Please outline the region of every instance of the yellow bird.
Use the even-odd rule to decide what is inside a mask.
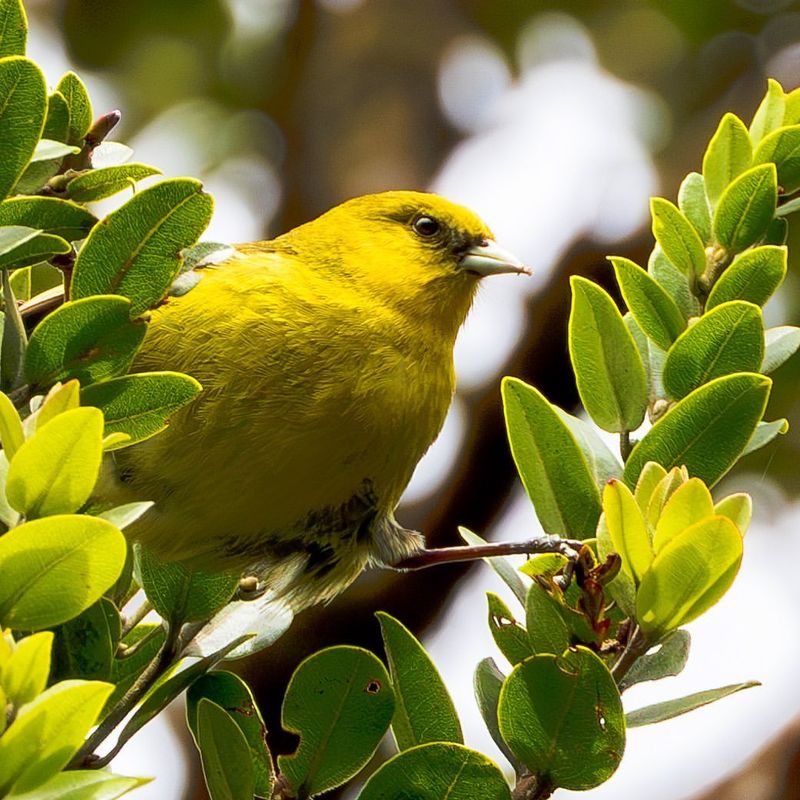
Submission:
[[[253,570],[296,610],[331,598],[348,586],[368,564],[402,565],[423,549],[422,537],[397,523],[393,513],[416,465],[440,431],[454,391],[453,346],[483,276],[528,272],[515,257],[498,247],[486,225],[471,211],[431,194],[397,191],[356,198],[273,240],[237,246],[235,255],[222,263],[204,266],[199,283],[184,296],[170,298],[155,311],[133,371],[174,369],[194,376],[204,387],[199,399],[175,415],[166,432],[116,455],[115,485],[100,492],[118,500],[151,499],[156,505],[130,532],[161,557],[204,569]]]

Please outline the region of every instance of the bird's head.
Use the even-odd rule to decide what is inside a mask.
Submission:
[[[341,204],[281,238],[314,250],[313,264],[324,264],[330,276],[389,304],[412,307],[418,315],[428,310],[435,315],[452,314],[457,327],[463,321],[479,280],[489,275],[530,272],[519,260],[496,244],[489,229],[475,213],[434,194],[409,191],[392,191],[359,197]]]

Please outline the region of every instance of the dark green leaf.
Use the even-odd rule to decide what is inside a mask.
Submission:
[[[753,164],[776,163],[778,185],[783,194],[791,194],[800,189],[800,124],[775,130],[763,139],[757,148],[754,155]]]
[[[331,789],[347,781],[363,768],[373,755],[388,727],[394,710],[394,695],[385,668],[373,654],[359,648],[340,646],[318,652],[303,661],[293,675],[285,694],[282,711],[282,724],[286,730],[299,734],[300,743],[294,755],[278,757],[278,767],[294,795],[303,798]]]
[[[270,798],[275,777],[270,754],[266,742],[266,728],[249,687],[238,675],[222,670],[215,670],[203,676],[192,685],[187,692],[186,705],[187,722],[196,742],[198,738],[197,709],[199,701],[204,698],[211,700],[228,713],[243,735],[248,746],[254,779],[254,790],[257,797]]]
[[[737,256],[728,268],[722,274],[710,292],[706,305],[707,311],[730,300],[743,300],[763,306],[782,283],[787,269],[787,248],[769,245],[750,249]]]
[[[641,330],[660,348],[667,350],[686,327],[686,321],[675,302],[656,280],[632,261],[619,257],[610,257],[625,302]]]
[[[522,771],[522,766],[508,747],[501,735],[497,715],[500,692],[506,677],[499,669],[492,658],[485,658],[477,664],[474,679],[474,690],[479,709],[485,724],[494,742],[518,774]]]
[[[498,648],[512,665],[519,663],[533,654],[526,630],[515,618],[509,608],[499,596],[491,592],[487,592],[488,610],[488,626]]]
[[[65,200],[51,197],[14,197],[0,203],[0,226],[24,226],[45,231],[71,241],[84,238],[98,220],[83,207]]]
[[[559,656],[541,655],[528,659],[513,670],[501,689],[498,714],[501,733],[511,749],[530,771],[554,786],[575,790],[590,789],[607,780],[617,768],[625,748],[625,730],[621,700],[613,679],[602,661],[587,648],[578,647]]]
[[[119,633],[118,614],[113,604],[108,599],[102,598],[78,616],[55,628],[55,636],[51,682],[72,678],[78,678],[90,680],[110,680],[113,658],[117,643],[115,635]],[[112,633],[112,613],[117,615],[117,623]]]
[[[92,109],[90,100],[85,86],[79,77],[74,72],[67,72],[60,80],[55,90],[63,96],[69,110],[69,124],[66,141],[70,144],[81,145],[84,137],[90,128],[92,121]]]
[[[66,188],[66,195],[71,199],[77,202],[93,202],[113,195],[126,189],[133,188],[136,182],[151,176],[161,174],[160,170],[147,165],[134,163],[118,166],[88,170],[69,181]]]
[[[620,681],[619,686],[621,692],[638,683],[656,680],[680,674],[683,670],[688,659],[691,640],[690,634],[685,630],[675,630],[666,636],[657,646],[655,650],[640,657]]]
[[[54,91],[48,98],[47,113],[44,128],[42,132],[42,136],[52,140],[63,142],[67,140],[69,133],[70,114],[68,105],[65,96],[58,91]]]
[[[678,206],[681,211],[692,224],[703,242],[709,242],[711,238],[711,214],[706,193],[704,177],[697,172],[690,172],[679,187],[678,200]]]
[[[588,414],[599,427],[611,433],[637,429],[643,420],[647,405],[647,389],[644,368],[634,341],[612,299],[602,288],[579,276],[573,276],[571,280],[572,294],[572,305],[569,322],[569,348],[579,393]]]
[[[70,252],[71,246],[66,240],[52,234],[38,233],[37,235],[14,249],[0,256],[0,269],[11,267],[17,268],[34,264],[47,259],[56,254],[64,254]]]
[[[19,387],[23,382],[25,353],[27,346],[27,337],[24,324],[11,286],[8,270],[0,270],[3,291],[4,305],[2,344],[0,351],[0,387],[5,391],[9,391]]]
[[[75,617],[99,599],[118,577],[124,564],[126,543],[122,534],[106,521],[83,515],[58,515],[23,523],[0,537],[0,570],[4,577],[0,590],[0,624],[19,630],[37,630],[61,624]]]
[[[554,409],[574,437],[584,457],[598,487],[602,487],[609,478],[620,476],[622,469],[620,462],[607,446],[592,424],[570,414],[555,406]]]
[[[71,291],[73,299],[96,294],[120,294],[133,300],[132,314],[138,314],[155,305],[164,297],[180,268],[180,251],[194,242],[210,221],[213,203],[210,196],[203,193],[200,182],[189,179],[169,179],[139,192],[92,230],[75,263]]]
[[[558,602],[540,585],[534,582],[529,590],[526,605],[526,628],[532,652],[536,654],[550,653],[555,655],[559,655],[570,646],[570,631],[561,613]]]
[[[400,622],[384,612],[377,612],[390,671],[391,680],[395,693],[395,708],[392,720],[392,729],[399,751],[432,741],[439,741],[463,743],[461,727],[455,707],[443,681],[431,659],[421,644]]]
[[[124,376],[86,387],[81,394],[81,404],[98,407],[103,411],[105,419],[105,436],[118,432],[127,433],[131,439],[117,446],[122,447],[147,439],[164,429],[170,416],[197,396],[201,389],[200,385],[191,377],[179,373],[159,372]]]
[[[792,326],[779,326],[765,330],[765,347],[764,358],[760,368],[762,373],[771,373],[780,366],[794,354],[800,346],[800,328]]]
[[[137,647],[136,651],[122,658],[115,658],[112,663],[111,682],[116,685],[107,702],[101,717],[108,713],[120,700],[152,659],[156,656],[164,642],[165,636],[164,627],[160,624],[143,623],[139,625],[125,637],[123,643],[126,647],[130,647],[147,637],[147,641]]]
[[[358,796],[358,800],[478,800],[512,800],[507,783],[497,765],[485,756],[464,746],[450,743],[430,743],[400,753],[383,764],[367,781]]]
[[[246,800],[253,796],[255,789],[254,773],[248,744],[241,730],[228,713],[217,704],[206,698],[201,698],[197,710],[197,726],[196,739],[200,753],[205,780],[211,800]]]
[[[761,685],[755,681],[750,681],[700,692],[681,698],[651,705],[628,713],[625,718],[627,726],[632,728],[664,721],[688,712],[728,696],[742,690]]]
[[[706,270],[706,259],[704,245],[698,233],[684,214],[671,202],[662,198],[652,198],[650,204],[654,237],[669,261],[691,280],[693,276],[700,276]]]
[[[633,487],[643,466],[649,461],[656,461],[668,470],[675,466],[685,465],[691,475],[699,477],[709,486],[713,486],[733,465],[738,459],[764,413],[772,382],[762,375],[746,373],[725,376],[714,380],[695,390],[666,413],[635,446],[626,464],[624,475],[627,484]]]
[[[4,0],[0,5],[0,57],[15,56],[21,56],[25,54],[27,34],[27,19],[21,0]]]
[[[733,252],[739,252],[756,243],[764,237],[775,214],[777,202],[777,174],[774,164],[764,164],[749,169],[734,180],[725,191],[720,200],[713,218],[713,228],[716,239],[724,247]]]
[[[184,623],[209,619],[232,598],[238,584],[239,574],[207,573],[191,570],[179,562],[166,562],[155,557],[145,548],[141,548],[138,553],[142,587],[158,614],[176,628]]]
[[[599,492],[578,443],[555,409],[538,390],[516,379],[504,378],[502,384],[503,401],[510,446],[521,479],[534,505],[538,517],[546,533],[581,539],[593,536],[600,513]]]
[[[0,162],[0,198],[6,197],[19,179],[33,154],[44,124],[47,101],[45,81],[40,69],[34,62],[20,56],[13,56],[0,60],[0,139],[3,143],[3,156]]]
[[[730,301],[717,306],[700,318],[697,322],[681,335],[668,352],[662,375],[664,386],[670,396],[675,399],[680,399],[698,387],[717,377],[737,372],[758,372],[764,353],[764,333],[760,307],[746,301]]]
[[[656,243],[648,262],[648,272],[667,292],[679,308],[686,320],[699,315],[702,311],[699,301],[690,288],[688,276],[684,274],[667,259],[660,247]]]
[[[705,152],[702,169],[707,197],[712,206],[716,205],[725,190],[732,181],[752,164],[752,143],[747,129],[742,121],[732,113],[725,113]]]

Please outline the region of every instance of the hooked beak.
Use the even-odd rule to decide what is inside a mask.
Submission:
[[[485,239],[481,244],[472,247],[466,251],[460,261],[460,270],[482,277],[490,275],[509,273],[526,274],[531,275],[531,270],[523,265],[514,255],[502,248],[490,239]]]

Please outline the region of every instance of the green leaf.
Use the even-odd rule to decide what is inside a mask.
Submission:
[[[21,0],[4,0],[0,5],[0,57],[13,56],[21,56],[25,54],[27,34],[27,18]]]
[[[640,328],[658,347],[667,350],[686,327],[686,321],[676,303],[654,278],[633,262],[625,258],[617,257],[610,257],[623,298]]]
[[[31,518],[60,514],[68,514],[78,510],[88,499],[96,483],[101,463],[103,418],[96,409],[78,408],[63,413],[39,430],[19,448],[9,468],[6,489],[8,501],[14,509]]]
[[[712,497],[707,487],[697,478],[692,478],[677,487],[664,504],[658,520],[653,538],[653,550],[658,554],[666,545],[690,526],[713,516],[715,512]]]
[[[634,617],[635,609],[635,595],[636,587],[632,577],[625,569],[621,569],[607,587],[609,594],[627,617]],[[596,535],[598,557],[601,562],[605,561],[611,553],[616,552],[609,533],[605,516],[601,516]]]
[[[138,552],[142,586],[147,597],[161,617],[176,628],[184,623],[209,619],[231,599],[237,587],[239,579],[238,574],[212,573],[191,570],[180,562],[165,562],[155,557],[143,546]]]
[[[420,642],[400,622],[384,612],[375,614],[379,620],[390,672],[391,682],[395,692],[395,707],[392,722],[392,730],[399,750],[405,750],[420,744],[435,741],[464,743],[461,727],[453,702],[437,669]]]
[[[530,771],[553,786],[576,790],[590,789],[607,780],[617,768],[625,748],[625,731],[621,700],[613,679],[602,661],[587,648],[578,647],[561,655],[538,655],[515,667],[501,689],[498,713],[501,733],[511,749]]]
[[[520,763],[509,749],[500,732],[497,713],[500,693],[502,685],[506,677],[499,669],[493,659],[487,657],[478,663],[474,677],[474,690],[479,709],[485,724],[494,742],[519,775],[522,771]]]
[[[0,681],[8,701],[13,703],[17,708],[31,702],[44,691],[48,681],[53,636],[52,632],[46,631],[27,636],[17,642],[11,655],[0,671]]]
[[[689,632],[681,629],[671,632],[657,645],[654,651],[641,656],[621,679],[619,686],[621,692],[638,683],[649,681],[660,680],[666,677],[675,676],[682,672],[688,660],[691,638]],[[629,726],[629,719],[625,718]]]
[[[517,621],[509,608],[499,596],[491,592],[487,592],[488,610],[488,626],[498,648],[511,665],[519,663],[533,654],[526,630]]]
[[[715,505],[713,513],[728,517],[736,526],[742,536],[746,535],[752,516],[752,498],[747,493],[735,493],[724,498]],[[777,422],[785,422],[785,428],[788,429],[788,424],[785,419]]]
[[[75,299],[96,294],[120,294],[132,300],[132,314],[136,315],[156,305],[166,294],[173,280],[180,270],[180,251],[194,242],[207,226],[211,216],[213,203],[210,196],[203,193],[200,182],[192,179],[169,179],[139,192],[121,207],[107,216],[102,224],[95,227],[89,235],[75,263],[70,295]]]
[[[114,195],[123,190],[133,188],[136,182],[148,177],[161,174],[160,170],[144,164],[133,163],[124,165],[88,170],[75,177],[67,184],[65,192],[68,197],[77,202],[94,202]]]
[[[43,427],[57,416],[67,411],[79,407],[79,399],[80,385],[75,379],[64,384],[57,384],[49,391],[44,401],[35,416],[36,429]]]
[[[781,84],[770,78],[768,82],[767,92],[755,113],[749,129],[749,134],[754,145],[758,144],[762,139],[783,124],[786,107],[786,99]]]
[[[121,659],[115,658],[112,663],[111,682],[115,684],[114,692],[109,696],[101,717],[105,716],[121,699],[141,673],[157,654],[165,641],[165,632],[162,624],[142,623],[134,628],[124,639],[122,643],[126,648],[138,643],[148,636],[147,640],[137,647],[136,651]]]
[[[27,337],[25,328],[10,282],[8,270],[1,270],[0,275],[2,286],[5,312],[2,319],[3,325],[0,353],[0,388],[9,391],[20,387],[23,379],[25,353],[27,346]]]
[[[85,238],[89,231],[96,223],[97,219],[83,207],[62,199],[51,197],[13,197],[0,203],[0,226],[24,226],[45,231],[70,241]]]
[[[778,326],[765,330],[765,346],[764,357],[759,371],[767,374],[772,372],[788,360],[797,350],[800,345],[800,328],[789,326]]]
[[[695,619],[718,601],[731,585],[738,571],[742,556],[742,536],[728,517],[718,515],[703,520],[692,525],[666,543],[656,556],[648,572],[643,576],[636,600],[637,620],[644,634],[656,638]]]
[[[737,372],[758,372],[764,355],[764,332],[760,307],[746,301],[730,301],[717,306],[705,314],[679,337],[667,354],[662,376],[664,387],[672,398],[679,399],[715,378]]]
[[[13,800],[113,800],[149,782],[149,778],[126,777],[96,770],[86,770],[84,771],[71,771],[58,773],[45,783],[28,792],[21,794],[13,793]]]
[[[66,99],[61,92],[56,91],[48,96],[47,114],[44,128],[42,132],[42,136],[49,139],[64,142],[67,138],[69,134],[70,113]]]
[[[655,723],[667,720],[721,699],[744,689],[760,686],[759,682],[749,681],[700,692],[681,698],[659,703],[635,710],[626,715],[626,725],[631,728]]]
[[[677,305],[686,320],[699,315],[702,311],[699,301],[690,288],[688,276],[683,273],[675,266],[669,260],[664,254],[660,247],[656,243],[648,262],[648,271],[653,277],[667,292]]]
[[[266,728],[256,703],[248,686],[238,675],[222,670],[216,670],[203,676],[192,685],[187,692],[186,705],[187,724],[198,742],[198,704],[205,699],[212,701],[226,712],[238,727],[245,740],[248,749],[254,782],[254,793],[259,797],[270,799],[275,778],[270,753],[266,744]]]
[[[653,547],[649,531],[641,510],[632,493],[622,481],[612,480],[605,487],[603,497],[603,505],[607,529],[610,536],[614,551],[618,553],[622,559],[622,567],[637,585],[653,560]]]
[[[0,487],[4,487],[0,494],[0,521],[8,528],[16,527],[20,520],[19,514],[10,507],[6,498],[4,489],[6,481],[9,464],[5,453],[0,450]]]
[[[752,143],[747,129],[742,121],[732,113],[725,113],[716,131],[710,141],[703,159],[702,171],[708,200],[714,207],[730,183],[752,164]]]
[[[25,437],[21,420],[17,411],[10,399],[4,393],[0,392],[0,442],[9,462],[24,442]]]
[[[788,239],[788,221],[780,216],[779,212],[777,209],[775,217],[770,223],[762,243],[766,245],[781,246],[785,245]]]
[[[621,474],[622,467],[618,459],[612,452],[598,434],[593,424],[570,414],[557,407],[553,406],[554,410],[565,424],[575,439],[584,457],[597,486],[602,487],[606,481]]]
[[[67,156],[80,152],[79,148],[46,138],[41,138],[37,144],[31,158],[31,162],[53,161],[56,160],[60,161]]]
[[[526,605],[526,628],[532,652],[536,654],[549,653],[558,655],[564,652],[570,644],[570,631],[560,611],[558,602],[538,583],[533,583],[528,593]]]
[[[45,81],[41,71],[35,63],[21,56],[12,56],[0,60],[0,139],[3,143],[3,157],[0,161],[0,198],[8,196],[25,169],[33,154],[44,124],[47,101]]]
[[[732,252],[739,252],[756,243],[764,237],[775,214],[777,203],[777,172],[774,164],[764,164],[752,168],[739,175],[728,187],[720,199],[713,218],[713,229],[716,240],[724,247]]]
[[[627,484],[633,487],[644,464],[649,461],[656,461],[667,469],[684,464],[691,475],[699,477],[709,486],[713,486],[733,465],[739,457],[764,413],[772,382],[762,375],[745,373],[725,376],[716,379],[695,390],[667,412],[635,446],[626,464],[624,477]]]
[[[20,247],[36,238],[41,232],[40,230],[26,226],[18,225],[0,227],[0,256],[5,256],[13,252]],[[5,201],[0,206],[2,208],[9,201]]]
[[[130,302],[127,298],[110,295],[101,295],[67,302],[48,315],[35,329],[28,344],[25,368],[28,381],[35,387],[47,387],[58,381],[64,381],[74,378],[84,385],[110,378],[127,371],[145,335],[146,327],[142,319],[130,320]]]
[[[117,506],[97,514],[97,516],[110,522],[122,531],[136,521],[155,505],[152,501],[145,501],[143,502],[134,502]]]
[[[520,603],[524,606],[526,600],[527,588],[518,571],[507,557],[491,557],[483,559],[507,585]],[[478,546],[487,544],[486,540],[466,528],[459,526],[459,533],[466,543],[473,546]]]
[[[691,172],[686,177],[679,188],[678,197],[678,206],[680,210],[692,224],[703,242],[709,242],[711,238],[711,214],[706,193],[705,182],[703,176],[696,172]]]
[[[511,800],[511,794],[502,773],[495,763],[482,754],[458,744],[446,743],[429,743],[403,752],[386,761],[369,778],[358,796],[358,800],[448,800]]]
[[[67,72],[60,80],[55,90],[63,96],[69,110],[69,126],[67,136],[67,143],[75,145],[81,145],[84,137],[90,128],[92,121],[92,109],[90,100],[85,86],[79,77],[74,72]]]
[[[197,710],[197,731],[196,738],[201,757],[203,772],[211,800],[242,800],[253,797],[255,789],[254,773],[248,744],[241,730],[228,713],[217,704],[206,698],[201,698]]]
[[[654,237],[668,260],[692,281],[692,276],[699,276],[706,270],[706,259],[703,241],[687,217],[671,202],[662,198],[651,198],[650,208],[653,221],[652,226]]]
[[[356,647],[338,646],[319,651],[303,661],[294,672],[285,694],[282,711],[282,725],[288,731],[299,734],[301,742],[293,756],[278,756],[278,767],[293,794],[302,799],[340,785],[358,773],[372,757],[389,725],[395,706],[392,688],[384,666],[372,653]]]
[[[113,166],[118,166],[128,161],[132,157],[134,150],[128,146],[118,142],[105,140],[92,150],[91,160],[93,168],[98,169]]]
[[[0,269],[5,269],[9,267],[22,267],[37,263],[58,254],[62,255],[71,251],[71,245],[61,237],[50,234],[38,233],[37,235],[14,249],[0,256]]]
[[[13,789],[19,793],[31,790],[48,780],[65,766],[79,748],[113,687],[109,684],[98,682],[64,681],[49,688],[32,702],[20,709],[18,716],[0,740],[0,794]]]
[[[510,446],[520,477],[534,505],[538,517],[546,533],[581,539],[593,537],[600,512],[599,492],[585,459],[575,438],[552,405],[533,387],[513,378],[504,378],[502,384],[503,401]]]
[[[109,680],[111,676],[113,659],[116,649],[120,626],[118,613],[112,603],[106,598],[102,598],[78,616],[59,626],[55,630],[56,636],[54,650],[52,680],[61,680],[69,678],[77,678],[99,680]]]
[[[775,130],[763,139],[755,152],[753,160],[754,164],[774,163],[777,169],[777,180],[782,194],[787,195],[796,192],[800,187],[800,124]]]
[[[661,378],[666,353],[645,335],[629,311],[624,315],[623,320],[633,338],[645,369],[648,396],[649,402],[653,404],[664,396],[664,392]],[[608,477],[616,477],[621,473],[618,468],[614,474]]]
[[[787,266],[787,247],[767,245],[750,249],[737,256],[729,267],[724,271],[711,290],[705,308],[710,310],[723,303],[734,300],[745,300],[762,307],[781,284],[786,274]]]
[[[171,372],[155,372],[124,376],[86,387],[82,390],[81,401],[83,405],[102,409],[105,420],[104,436],[119,432],[128,434],[131,439],[117,446],[125,447],[151,437],[164,429],[170,416],[197,396],[201,390],[200,384],[189,376]]]
[[[784,434],[788,431],[789,427],[788,420],[784,419],[780,419],[772,422],[760,422],[753,433],[746,446],[742,454],[744,456],[761,448],[768,444],[779,435]]]
[[[4,577],[0,590],[0,624],[19,630],[37,630],[55,626],[75,617],[98,600],[117,579],[124,565],[126,545],[123,535],[111,524],[101,519],[82,515],[59,515],[27,522],[14,528],[0,538],[0,572]]]

